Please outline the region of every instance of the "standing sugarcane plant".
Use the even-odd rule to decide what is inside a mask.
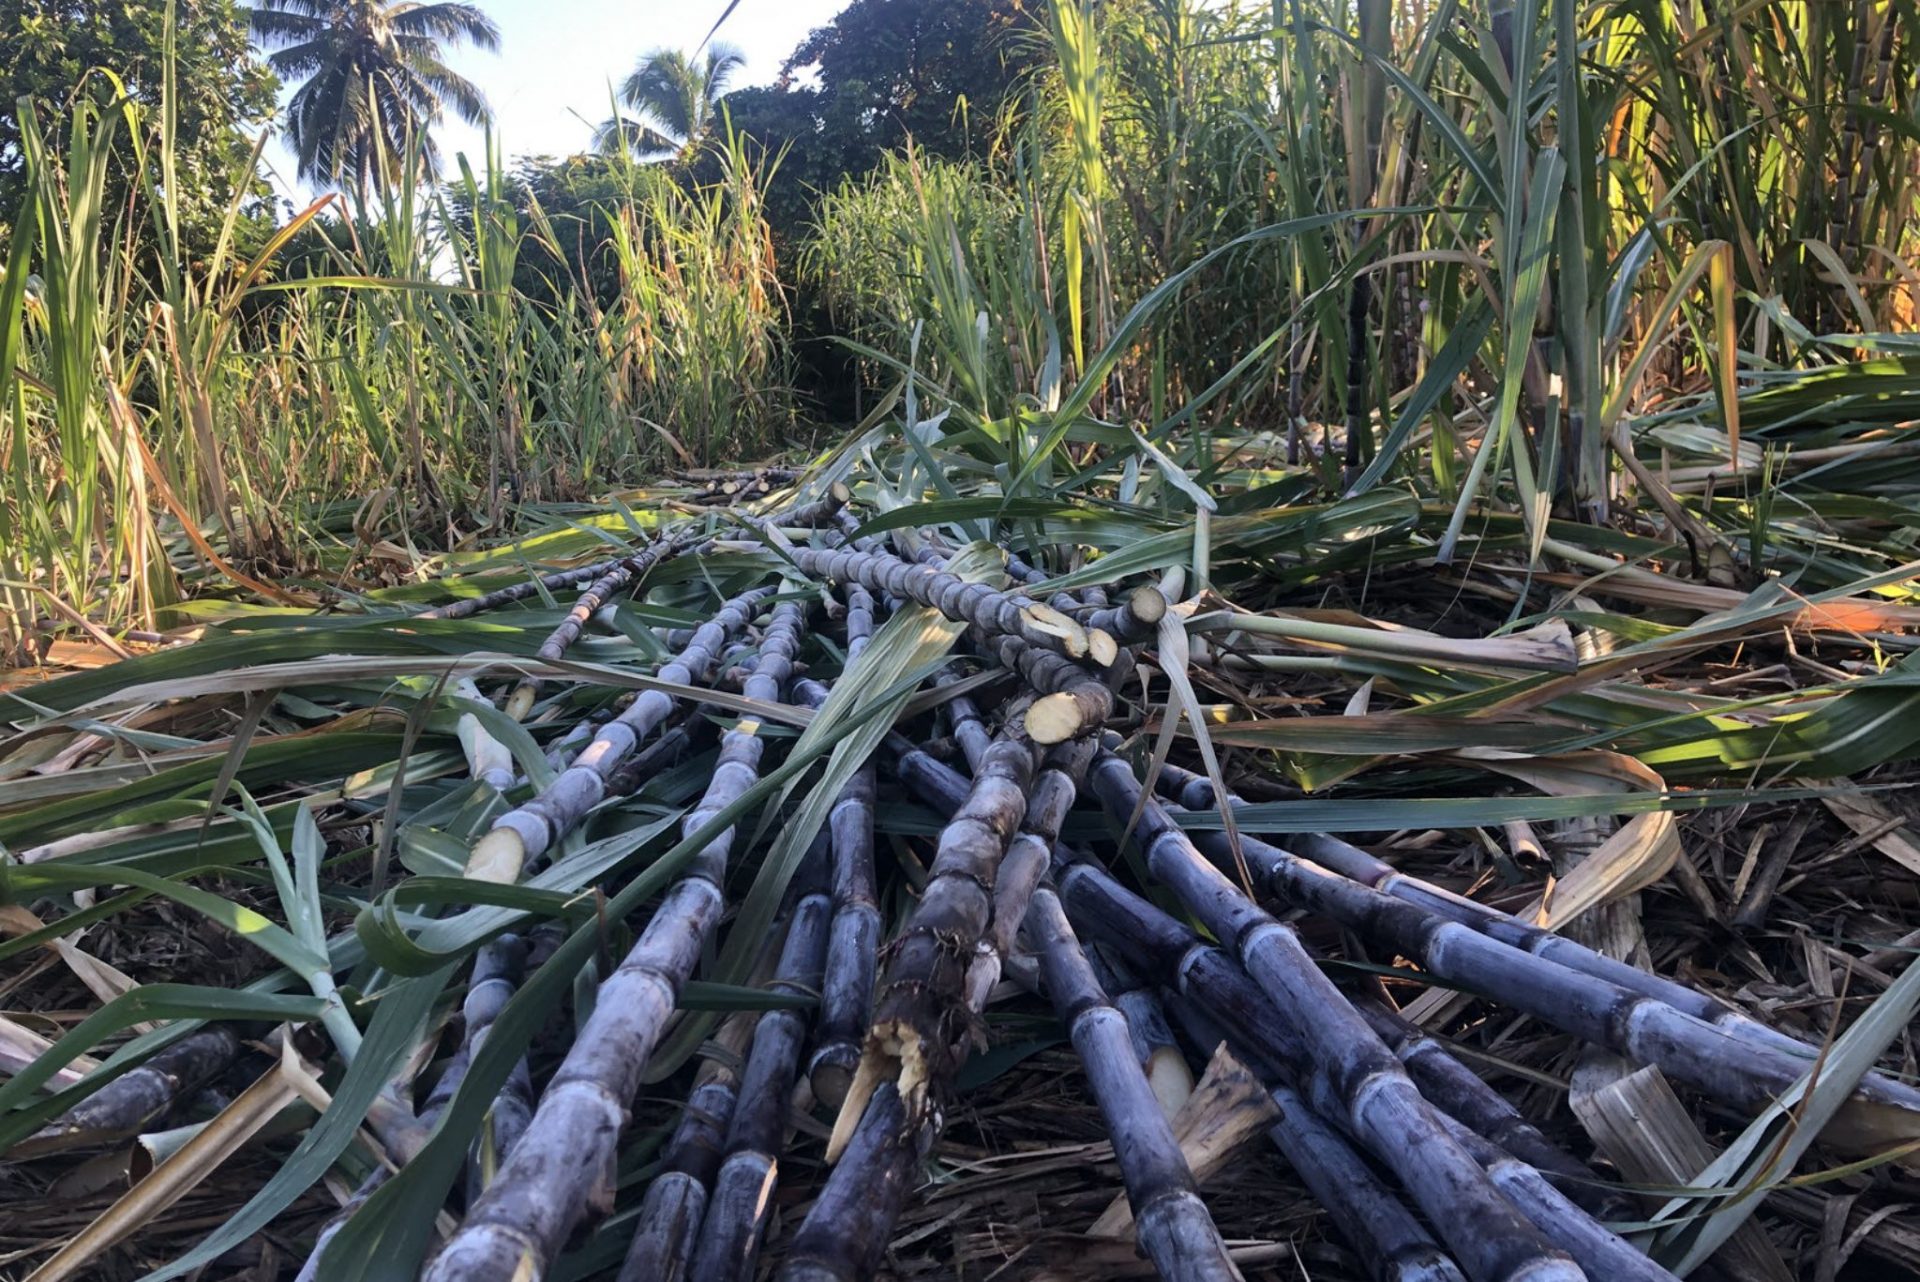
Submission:
[[[729,826],[695,853],[618,969],[601,986],[597,1004],[540,1101],[531,1123],[485,1193],[424,1274],[430,1282],[475,1282],[480,1279],[516,1280],[542,1277],[567,1235],[591,1210],[603,1214],[612,1207],[617,1142],[642,1073],[673,1011],[680,987],[690,975],[725,905],[724,882],[737,826]],[[723,737],[718,765],[700,803],[683,821],[683,832],[690,840],[757,782],[764,741],[753,723],[744,721]],[[805,629],[803,607],[788,601],[776,607],[747,682],[747,697],[777,703],[786,686]]]

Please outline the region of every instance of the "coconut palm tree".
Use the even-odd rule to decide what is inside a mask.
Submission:
[[[353,183],[363,196],[376,170],[392,180],[402,178],[411,137],[421,170],[431,173],[437,158],[430,131],[448,105],[468,124],[486,120],[490,114],[479,88],[444,64],[444,49],[466,43],[490,51],[499,48],[498,28],[477,6],[463,3],[417,3],[412,0],[259,0],[249,15],[254,36],[271,51],[267,62],[284,80],[304,81],[287,104],[287,126],[301,177],[315,183]]]
[[[593,144],[603,153],[614,154],[625,150],[641,160],[689,159],[714,129],[720,101],[733,77],[745,65],[744,53],[729,45],[716,43],[708,47],[704,59],[698,61],[675,49],[655,49],[643,55],[619,91],[618,102],[634,115],[618,114],[597,128]]]

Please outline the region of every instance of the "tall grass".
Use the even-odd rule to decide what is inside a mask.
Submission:
[[[1831,366],[1852,379],[1827,390],[1857,398],[1884,372],[1863,359],[1908,348],[1917,273],[1915,44],[1904,2],[1753,4],[1467,0],[1076,3],[1024,35],[1053,51],[990,145],[962,165],[902,153],[822,198],[798,283],[823,295],[875,387],[1006,475],[1010,491],[1075,485],[1093,444],[1127,463],[1127,502],[1166,486],[1169,510],[1199,510],[1174,481],[1241,473],[1336,497],[1391,486],[1446,512],[1430,549],[1443,561],[1490,515],[1517,515],[1537,556],[1555,520],[1626,523],[1685,545],[1701,573],[1728,583],[1762,572],[1784,545],[1753,520],[1760,477],[1800,477],[1787,451],[1865,448],[1867,427],[1761,413],[1794,381]],[[382,541],[441,548],[514,522],[522,504],[579,499],[660,469],[753,454],[786,423],[786,302],[760,206],[771,165],[739,138],[719,142],[715,180],[629,166],[591,217],[574,224],[519,198],[493,155],[440,190],[377,190],[368,209],[309,209],[255,260],[230,248],[194,264],[177,247],[167,115],[126,105],[65,120],[58,147],[32,138],[33,195],[10,243],[0,429],[9,460],[0,627],[17,654],[36,615],[151,626],[181,592],[180,575],[368,575]],[[105,207],[102,168],[117,148],[144,179],[134,207]],[[529,264],[577,264],[580,239],[595,244],[596,277],[525,285]],[[1673,469],[1724,469],[1706,502],[1662,479]],[[1853,464],[1824,454],[1813,487],[1841,486]],[[275,280],[281,258],[314,239],[297,272]]]
[[[37,619],[155,629],[187,586],[225,581],[291,600],[268,580],[323,575],[338,583],[391,573],[368,554],[393,540],[434,550],[513,523],[518,505],[577,499],[643,481],[667,465],[703,465],[763,449],[791,417],[786,389],[784,306],[758,196],[768,168],[738,139],[719,145],[719,178],[707,184],[636,166],[584,227],[567,226],[520,201],[493,154],[442,189],[381,187],[351,212],[330,196],[305,209],[246,260],[233,249],[244,219],[236,203],[211,254],[188,253],[178,233],[177,198],[169,114],[123,102],[105,111],[81,100],[63,124],[63,151],[26,122],[31,197],[13,218],[0,303],[0,447],[9,463],[0,506],[0,653],[31,659]],[[564,280],[537,302],[515,288],[515,260],[531,247],[560,264],[585,235],[616,264],[619,290],[609,305]],[[110,204],[107,175],[122,164],[141,179],[130,204]]]
[[[1694,547],[1700,565],[1721,579],[1758,571],[1728,537],[1708,531],[1653,478],[1679,441],[1673,411],[1711,430],[1686,435],[1686,453],[1701,465],[1743,459],[1740,404],[1780,372],[1844,365],[1911,325],[1920,218],[1915,217],[1914,51],[1903,5],[1424,2],[1205,4],[1192,0],[1143,0],[1133,5],[1054,6],[1054,59],[987,164],[949,168],[901,161],[828,197],[809,260],[879,369],[917,368],[921,396],[945,400],[970,423],[1006,421],[1077,381],[1093,420],[1136,424],[1202,478],[1233,459],[1304,465],[1335,493],[1408,486],[1451,512],[1434,549],[1444,561],[1481,511],[1516,511],[1537,555],[1552,518],[1647,520]],[[1092,422],[1042,427],[1058,448],[1097,431]],[[1131,333],[1115,319],[1149,299]],[[985,361],[968,354],[983,334],[997,350]]]

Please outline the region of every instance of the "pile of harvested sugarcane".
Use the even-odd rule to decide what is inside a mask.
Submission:
[[[1185,661],[1189,608],[1161,582],[1055,587],[1073,551],[1034,547],[1017,556],[895,524],[871,536],[843,487],[770,516],[708,510],[661,531],[634,553],[425,610],[421,620],[481,614],[511,627],[516,603],[574,594],[574,606],[528,661],[462,675],[461,745],[492,806],[464,866],[470,882],[529,886],[591,826],[669,774],[692,784],[674,848],[650,864],[620,863],[597,888],[603,920],[574,934],[523,912],[473,954],[457,1046],[424,1092],[396,1084],[366,1122],[397,1166],[424,1148],[523,982],[560,949],[602,949],[598,984],[558,1056],[517,1057],[503,1076],[424,1275],[435,1282],[541,1279],[586,1227],[618,1228],[625,1257],[598,1277],[851,1280],[882,1271],[893,1224],[917,1189],[990,1004],[1025,993],[1052,1006],[1105,1122],[1130,1213],[1102,1218],[1169,1279],[1240,1277],[1202,1196],[1207,1120],[1188,1117],[1196,1069],[1262,1081],[1255,1115],[1369,1274],[1379,1278],[1606,1279],[1674,1276],[1621,1235],[1643,1213],[1621,1185],[1555,1144],[1447,1048],[1401,1016],[1376,978],[1342,986],[1294,924],[1311,917],[1430,982],[1455,987],[1645,1066],[1733,1114],[1756,1116],[1817,1068],[1822,1052],[1685,986],[1413,877],[1332,835],[1291,836],[1284,848],[1239,831],[1219,772],[1181,769],[1153,750],[1140,672]],[[693,567],[704,616],[653,629],[658,662],[625,678],[633,694],[580,717],[572,695],[606,675],[568,654],[617,601],[645,600],[664,567]],[[1920,1089],[1868,1072],[1825,1132],[1841,1148],[1920,1136]],[[692,1029],[682,1108],[661,1149],[635,1167],[622,1139],[658,1053]],[[111,1084],[47,1133],[88,1126],[200,1077],[191,1056],[235,1054],[219,1028],[177,1045],[180,1072],[156,1063]],[[721,956],[747,957],[760,1004],[709,1018],[680,1004]],[[806,1117],[826,1130],[829,1172],[804,1201],[782,1196],[783,1155]],[[935,816],[931,860],[894,865],[874,835],[880,806]],[[394,1173],[380,1166],[320,1234],[302,1277],[352,1276],[328,1249]],[[840,766],[829,805],[783,808],[776,789],[829,761]],[[538,735],[550,766],[536,782],[502,743],[510,725]],[[739,894],[771,887],[776,913],[750,915]]]

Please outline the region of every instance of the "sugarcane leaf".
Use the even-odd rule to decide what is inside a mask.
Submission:
[[[681,1010],[712,1012],[727,1012],[784,1009],[808,1009],[818,1005],[818,999],[810,995],[701,980],[689,980],[682,986],[677,1004]]]
[[[257,911],[172,878],[155,875],[120,863],[109,868],[67,867],[56,862],[0,867],[0,889],[14,899],[47,890],[73,890],[114,883],[125,884],[174,901],[225,927],[240,940],[248,941],[297,973],[310,974],[327,967],[325,951],[313,947]]]
[[[398,975],[424,974],[467,954],[492,935],[523,921],[528,913],[559,915],[593,907],[580,893],[609,875],[635,854],[654,844],[678,823],[683,811],[675,809],[631,830],[598,840],[565,856],[515,886],[480,882],[463,877],[411,878],[360,910],[353,928],[373,961]],[[410,933],[399,910],[432,904],[465,905],[467,910],[431,921]]]
[[[1371,462],[1345,493],[1350,498],[1369,492],[1391,468],[1415,430],[1425,421],[1430,411],[1448,393],[1475,358],[1493,325],[1494,314],[1483,298],[1476,298],[1456,321],[1439,351],[1406,401]]]
[[[995,1046],[969,1057],[957,1070],[954,1077],[954,1088],[958,1093],[965,1094],[984,1088],[1033,1056],[1065,1043],[1063,1036],[1048,1036]]]

